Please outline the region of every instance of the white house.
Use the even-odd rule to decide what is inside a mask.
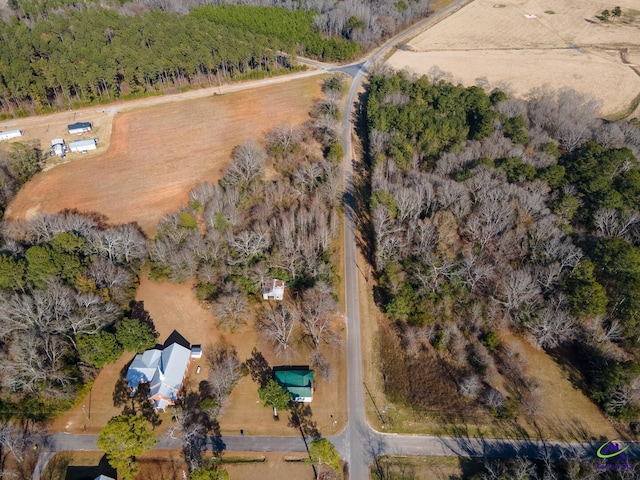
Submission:
[[[64,159],[67,149],[64,139],[60,138],[56,138],[51,141],[51,153],[52,155],[56,155]]]
[[[274,279],[266,284],[265,284],[262,290],[263,299],[267,301],[270,297],[276,300],[283,300],[284,293],[285,287],[285,282],[282,280]]]
[[[136,355],[127,372],[126,379],[129,387],[134,391],[139,384],[148,382],[150,386],[149,400],[153,403],[155,410],[165,410],[167,406],[173,405],[181,392],[185,375],[191,359],[191,350],[177,343],[173,343],[163,349],[150,349],[141,354]]]
[[[92,124],[89,122],[79,122],[72,124],[68,125],[68,130],[69,134],[75,134],[80,135],[87,132],[91,132],[92,128]]]
[[[80,140],[74,141],[69,143],[69,150],[72,152],[78,152],[85,153],[90,150],[95,150],[97,147],[97,141],[99,140],[95,139]]]
[[[13,130],[9,130],[0,132],[0,140],[7,140],[20,137],[23,136],[23,131],[19,129],[15,129]]]

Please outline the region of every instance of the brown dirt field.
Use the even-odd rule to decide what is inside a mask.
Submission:
[[[221,333],[217,327],[213,313],[197,300],[190,284],[175,284],[168,282],[155,282],[143,277],[135,299],[143,301],[150,314],[160,335],[158,341],[162,343],[175,329],[192,344],[202,344],[206,354],[207,346],[224,341],[236,347],[240,360],[248,358],[254,346],[261,350],[271,365],[280,365],[284,363],[268,351],[268,347],[262,343],[252,325],[248,325],[233,333]],[[297,431],[287,426],[288,415],[284,411],[277,422],[272,419],[271,411],[263,406],[257,396],[257,386],[247,375],[235,387],[219,419],[222,434],[237,435],[241,428],[248,435],[296,435]],[[105,367],[98,376],[92,389],[91,418],[88,419],[88,396],[75,408],[66,413],[51,425],[50,430],[81,433],[86,423],[86,433],[98,433],[101,427],[113,416],[122,412],[111,404],[113,389],[121,369],[134,358],[132,354],[125,354],[116,364]],[[346,351],[344,345],[329,358],[334,368],[334,378],[329,381],[318,376],[313,401],[310,405],[317,425],[323,435],[328,436],[339,432],[346,423]],[[191,362],[186,381],[187,389],[197,390],[199,381],[206,379],[208,374],[205,357]],[[300,345],[297,355],[292,358],[291,364],[308,364],[306,347]],[[162,436],[171,423],[171,412],[160,415],[164,423],[155,431]],[[202,367],[200,375],[195,373],[198,364]]]
[[[181,101],[173,97],[160,97],[167,103],[126,112],[115,117],[109,150],[101,155],[88,155],[38,174],[20,191],[7,210],[7,218],[28,218],[39,211],[54,212],[67,208],[98,212],[107,216],[109,222],[117,223],[137,221],[150,236],[154,234],[158,220],[165,214],[175,210],[187,200],[187,193],[197,182],[218,180],[234,146],[246,140],[258,138],[269,129],[281,123],[300,123],[306,120],[313,101],[319,96],[321,79],[305,78],[234,93]],[[44,128],[47,117],[34,117],[23,121]],[[95,134],[110,127],[109,116],[104,112],[105,123],[96,126]],[[78,114],[78,119],[89,119],[98,124],[92,110]],[[25,127],[25,141],[32,135],[44,135],[36,128]],[[146,105],[159,99],[153,98],[127,106]],[[58,128],[65,128],[69,118],[61,118]]]
[[[427,74],[435,65],[466,85],[488,82],[492,87],[508,84],[516,95],[523,95],[533,88],[548,85],[553,88],[569,86],[603,101],[602,114],[610,115],[624,110],[640,91],[640,76],[632,70],[631,65],[623,63],[619,52],[627,47],[631,58],[640,48],[637,13],[626,15],[638,2],[627,0],[618,3],[623,9],[623,18],[606,24],[595,20],[595,15],[612,6],[593,0],[475,0],[449,17],[418,35],[390,58],[389,64],[396,69],[406,68],[419,74]]]

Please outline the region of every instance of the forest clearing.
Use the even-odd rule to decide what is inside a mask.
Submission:
[[[407,43],[390,58],[388,64],[397,69],[407,69],[418,74],[428,74],[435,67],[467,86],[484,83],[524,97],[532,88],[547,86],[554,89],[570,87],[602,101],[602,115],[614,115],[627,109],[640,92],[640,76],[633,60],[640,46],[637,40],[638,11],[631,9],[636,3],[629,0],[618,2],[622,10],[621,17],[604,22],[597,19],[604,5],[598,2],[572,0],[552,1],[515,0],[498,3],[492,0],[476,0]]]
[[[95,212],[105,215],[110,223],[137,222],[149,236],[153,236],[159,219],[185,202],[188,191],[198,182],[218,180],[234,146],[256,137],[279,124],[298,124],[305,120],[313,102],[319,95],[321,79],[309,78],[224,95],[164,104],[125,112],[115,117],[109,148],[103,155],[89,155],[38,174],[20,191],[7,210],[7,218],[30,218],[38,212],[54,213],[64,209],[77,209],[84,212]],[[90,114],[95,109],[89,109],[88,115],[79,110],[77,119],[87,119],[97,122]],[[23,122],[46,124],[48,117],[34,117]],[[97,127],[98,137],[110,127],[107,121]],[[67,112],[58,122],[64,129],[70,116]],[[27,126],[25,140],[29,140]]]

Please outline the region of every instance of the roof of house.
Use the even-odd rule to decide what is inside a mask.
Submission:
[[[93,480],[116,480],[112,477],[111,477],[104,475],[100,475]]]
[[[85,139],[83,140],[78,140],[70,142],[69,146],[73,149],[73,148],[77,148],[85,146],[95,146],[98,140],[94,139]]]
[[[75,122],[77,123],[69,124],[68,126],[68,130],[83,129],[90,129],[92,125],[91,124],[90,122]]]
[[[282,280],[277,279],[273,279],[272,281],[265,284],[263,288],[263,293],[270,293],[278,291],[283,291],[285,286],[285,282]]]
[[[177,343],[173,343],[162,350],[158,349],[152,349],[137,355],[128,369],[126,378],[130,388],[135,388],[142,382],[150,382],[150,398],[157,396],[172,400],[175,399],[182,384],[183,379],[190,360],[191,350]],[[165,407],[156,405],[157,409]]]
[[[285,368],[274,369],[275,380],[286,390],[294,396],[294,398],[308,397],[312,397],[314,373],[313,371],[306,368],[293,368],[289,369]]]
[[[150,397],[159,396],[169,399],[175,399],[182,384],[185,372],[189,364],[191,355],[191,350],[176,343],[174,343],[163,349],[159,365],[151,381]]]

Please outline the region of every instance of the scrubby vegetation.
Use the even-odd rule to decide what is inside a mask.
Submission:
[[[370,160],[371,259],[378,277],[377,300],[393,323],[382,328],[380,346],[385,389],[391,397],[427,409],[438,408],[463,417],[481,408],[502,419],[536,412],[536,384],[526,377],[526,357],[501,343],[501,332],[509,329],[581,370],[585,392],[611,417],[634,422],[640,405],[637,307],[640,275],[638,183],[640,128],[628,123],[610,123],[597,120],[595,103],[571,90],[534,92],[528,101],[510,99],[498,89],[488,93],[477,87],[466,88],[441,81],[382,72],[372,77],[367,105],[368,137]]]

